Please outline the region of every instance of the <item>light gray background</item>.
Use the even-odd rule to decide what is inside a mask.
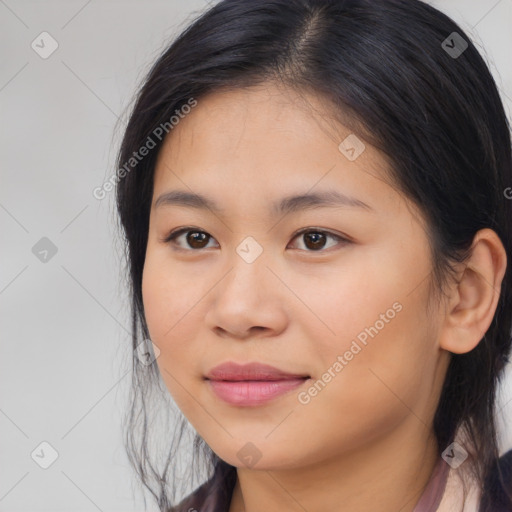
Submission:
[[[166,43],[199,11],[207,7],[205,0],[138,1],[30,1],[0,0],[0,46],[2,53],[0,76],[1,133],[0,140],[1,169],[0,210],[2,257],[0,268],[1,343],[0,372],[0,511],[142,511],[141,498],[133,499],[131,487],[132,476],[121,444],[120,423],[128,382],[129,337],[128,302],[122,287],[118,250],[114,243],[113,194],[98,202],[91,192],[112,174],[119,135],[114,136],[114,124],[124,125],[126,111],[136,87]],[[510,117],[512,92],[510,52],[512,45],[512,0],[451,0],[431,2],[460,22],[483,50],[499,85]],[[509,372],[501,398],[502,448],[512,447],[512,379]],[[40,468],[29,455],[45,440],[59,452],[59,458],[46,470]],[[48,31],[60,46],[48,59],[42,59],[30,46],[42,31]],[[59,251],[44,264],[32,253],[32,248],[44,236],[54,243]]]

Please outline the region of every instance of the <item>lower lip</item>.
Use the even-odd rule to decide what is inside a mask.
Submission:
[[[270,381],[219,381],[209,380],[212,390],[219,398],[232,405],[243,406],[256,406],[264,404],[301,386],[308,380],[304,379],[297,379]]]

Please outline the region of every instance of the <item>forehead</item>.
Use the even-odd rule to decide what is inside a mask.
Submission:
[[[307,139],[309,146],[316,144],[318,152],[325,148],[320,143],[320,135],[324,144],[333,144],[337,146],[342,139],[350,134],[350,130],[335,120],[332,106],[319,97],[271,83],[267,83],[251,87],[216,91],[200,98],[197,105],[191,112],[180,119],[178,124],[171,129],[164,142],[164,149],[172,144],[175,155],[186,146],[190,149],[199,143],[202,150],[206,150],[211,143],[225,150],[216,154],[230,156],[239,151],[257,147],[262,143],[267,144],[268,150],[277,153],[276,149],[286,143],[287,150],[295,144],[298,150]]]
[[[326,102],[312,95],[299,94],[295,91],[271,84],[260,86],[212,93],[198,99],[197,105],[176,124],[165,139],[159,154],[155,171],[155,196],[168,189],[187,189],[191,192],[220,191],[249,199],[259,196],[267,201],[271,196],[282,197],[284,190],[303,193],[316,188],[335,188],[347,195],[367,196],[369,204],[373,200],[397,200],[398,193],[390,183],[387,159],[373,147],[359,139],[364,149],[356,159],[351,160],[338,148],[341,142],[355,136],[347,127],[336,121]]]

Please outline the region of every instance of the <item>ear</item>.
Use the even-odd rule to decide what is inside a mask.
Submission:
[[[506,252],[500,239],[494,230],[486,228],[477,232],[474,238],[469,259],[461,270],[460,279],[451,286],[448,304],[442,324],[440,334],[440,347],[450,352],[458,354],[466,353],[474,349],[482,339],[492,322],[500,296],[501,284],[506,271],[507,261]]]

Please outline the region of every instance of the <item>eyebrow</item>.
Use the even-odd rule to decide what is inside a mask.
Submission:
[[[324,207],[331,207],[348,206],[362,209],[376,213],[373,208],[361,200],[333,190],[319,192],[288,196],[272,204],[272,213],[276,215],[282,215],[299,211]],[[163,206],[177,205],[201,209],[208,209],[218,214],[222,214],[226,211],[218,205],[214,200],[203,195],[182,190],[173,190],[160,195],[155,202],[153,208],[156,209]]]

